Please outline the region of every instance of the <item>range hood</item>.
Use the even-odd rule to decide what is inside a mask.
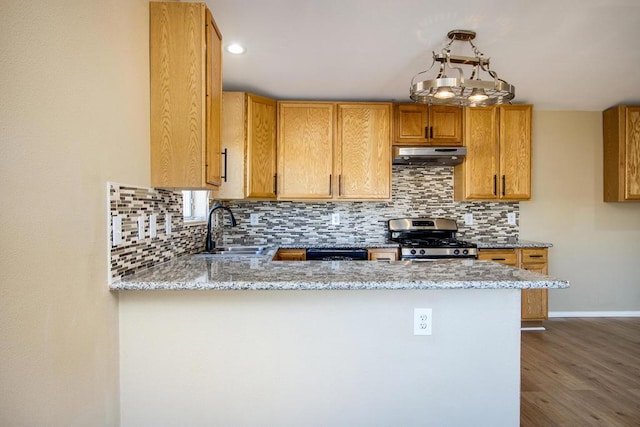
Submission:
[[[467,152],[466,147],[407,147],[393,146],[393,164],[406,165],[441,166],[451,166],[456,165],[462,162]]]

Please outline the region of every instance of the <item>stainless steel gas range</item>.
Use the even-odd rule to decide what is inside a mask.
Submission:
[[[435,218],[402,218],[388,220],[389,239],[400,244],[400,260],[428,260],[450,258],[477,258],[477,245],[472,243],[456,239],[457,224],[454,220]]]

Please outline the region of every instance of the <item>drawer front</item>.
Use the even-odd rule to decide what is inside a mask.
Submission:
[[[487,260],[501,263],[502,264],[513,266],[518,266],[518,259],[515,250],[511,249],[481,249],[478,253],[478,260]]]
[[[546,248],[522,248],[522,263],[524,264],[543,263],[547,264],[547,252],[548,252]]]

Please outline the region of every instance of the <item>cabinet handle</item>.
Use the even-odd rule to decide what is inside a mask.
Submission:
[[[342,195],[342,176],[343,175],[339,174],[339,195]]]
[[[506,261],[506,258],[492,258],[492,261]]]
[[[425,139],[429,139],[429,127],[427,126],[425,126]]]
[[[505,196],[506,194],[506,176],[504,175],[502,175],[502,196]]]
[[[494,174],[493,181],[493,195],[496,196],[497,196],[497,175]]]
[[[274,174],[274,195],[277,195],[277,186],[278,188],[277,181],[277,174]]]
[[[224,161],[223,166],[224,174],[220,177],[225,181],[223,182],[227,182],[227,148],[225,148],[221,153],[222,156],[224,156]]]
[[[542,255],[529,255],[529,258],[541,258],[544,256]]]
[[[329,195],[332,196],[332,176],[330,173],[329,178]]]
[[[430,129],[430,134],[429,139],[433,139],[433,126],[432,126],[428,129]]]

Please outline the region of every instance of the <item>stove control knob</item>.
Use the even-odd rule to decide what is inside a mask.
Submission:
[[[416,250],[415,249],[411,249],[410,253],[413,255],[417,254],[416,253]]]
[[[423,249],[422,249],[419,251],[421,255],[424,255],[425,254],[425,250]]]
[[[463,252],[464,255],[468,255],[469,252],[468,249],[464,249]]]
[[[456,249],[453,251],[454,255],[458,255],[460,254],[460,250],[458,249]]]

